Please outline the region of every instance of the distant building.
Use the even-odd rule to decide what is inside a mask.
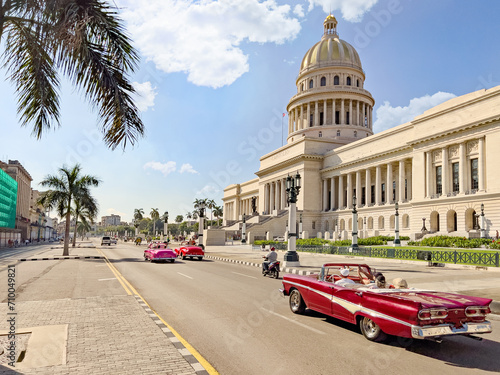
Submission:
[[[8,246],[8,240],[15,240],[20,233],[16,233],[15,227],[17,196],[17,183],[14,179],[1,169],[0,170],[0,247]]]
[[[102,216],[101,219],[101,225],[104,227],[112,226],[116,226],[120,225],[121,221],[121,216],[112,214],[113,215],[107,216]]]

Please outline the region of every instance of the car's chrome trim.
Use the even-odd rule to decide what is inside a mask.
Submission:
[[[464,323],[463,327],[457,328],[452,325],[448,324],[444,324],[431,326],[417,326],[411,325],[411,331],[412,337],[418,339],[423,339],[432,337],[453,335],[464,334],[473,334],[488,333],[492,332],[492,327],[490,321],[486,321],[479,323]]]

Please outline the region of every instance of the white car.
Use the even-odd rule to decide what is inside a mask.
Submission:
[[[111,244],[111,238],[108,236],[103,236],[101,240],[101,246],[106,245],[110,246]]]

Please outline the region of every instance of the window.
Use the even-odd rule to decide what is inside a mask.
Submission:
[[[304,91],[304,85],[302,82],[301,87],[301,91]]]
[[[366,188],[364,187],[362,187],[362,193],[361,200],[361,204],[364,205],[366,204]]]
[[[340,130],[337,130],[337,137],[339,137],[341,135]]]
[[[312,228],[313,230],[317,228],[314,227],[316,227],[315,223],[316,224],[314,220],[312,223]]]
[[[357,137],[357,131],[354,131],[354,137]]]
[[[357,87],[359,87],[360,86],[359,79],[357,81]]]
[[[340,122],[340,113],[341,112],[337,111],[335,113],[335,124],[339,124]]]
[[[320,112],[320,117],[319,121],[320,119],[319,123],[320,122],[319,124],[322,125],[324,124],[324,113],[322,112]]]
[[[346,124],[349,125],[350,121],[349,123],[349,119],[350,115],[349,117],[350,113],[348,112],[346,112]]]
[[[396,183],[397,182],[393,181],[392,194],[392,201],[395,201],[396,199]]]
[[[453,187],[453,192],[459,192],[459,164],[457,161],[456,163],[452,163]]]
[[[351,77],[347,77],[347,85],[350,86],[351,86]]]
[[[310,119],[309,124],[311,128],[313,126],[313,122],[314,116],[313,114],[310,114]]]
[[[312,78],[309,82],[309,88],[312,89],[313,87],[313,82]]]
[[[326,79],[325,77],[321,77],[320,84],[322,86],[326,86]]]
[[[384,204],[385,202],[385,183],[382,183],[381,186],[381,200]]]
[[[437,166],[436,169],[436,194],[442,194],[442,166]]]
[[[374,203],[375,201],[375,185],[371,185],[371,202]]]
[[[479,180],[478,179],[478,159],[471,159],[471,188],[474,189],[478,189],[478,184]]]
[[[339,85],[339,76],[335,76],[334,79],[334,85]]]
[[[317,135],[321,138],[322,137],[322,133],[323,132],[319,131],[319,135]]]

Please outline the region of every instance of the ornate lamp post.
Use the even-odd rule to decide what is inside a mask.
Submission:
[[[168,211],[165,211],[164,216],[163,214],[164,218],[164,237],[167,237],[168,235]]]
[[[289,204],[289,217],[288,250],[284,257],[285,266],[292,266],[290,267],[300,266],[299,257],[296,251],[296,241],[297,237],[296,228],[296,207],[297,197],[299,193],[301,186],[301,177],[298,171],[295,177],[288,176],[286,179],[286,193],[287,201]]]
[[[198,242],[199,244],[203,244],[203,236],[204,222],[205,204],[203,203],[201,203],[199,209],[199,221],[198,238]]]
[[[242,226],[242,235],[241,242],[242,244],[246,243],[246,226],[245,213],[243,213]]]
[[[480,236],[481,238],[485,238],[486,236],[485,231],[485,227],[486,223],[485,222],[484,207],[484,203],[482,203],[481,206],[481,219]]]
[[[395,204],[395,233],[394,246],[400,246],[399,227],[399,215],[398,210],[399,206],[397,201]]]
[[[352,212],[353,216],[352,222],[353,220],[352,227],[352,247],[351,245],[352,250],[357,250],[359,249],[358,244],[358,224],[357,219],[356,200],[357,202],[356,196],[353,196],[353,208]]]
[[[422,218],[423,222],[423,226],[421,230],[423,233],[427,232],[426,225],[425,227],[425,222],[426,218]]]

